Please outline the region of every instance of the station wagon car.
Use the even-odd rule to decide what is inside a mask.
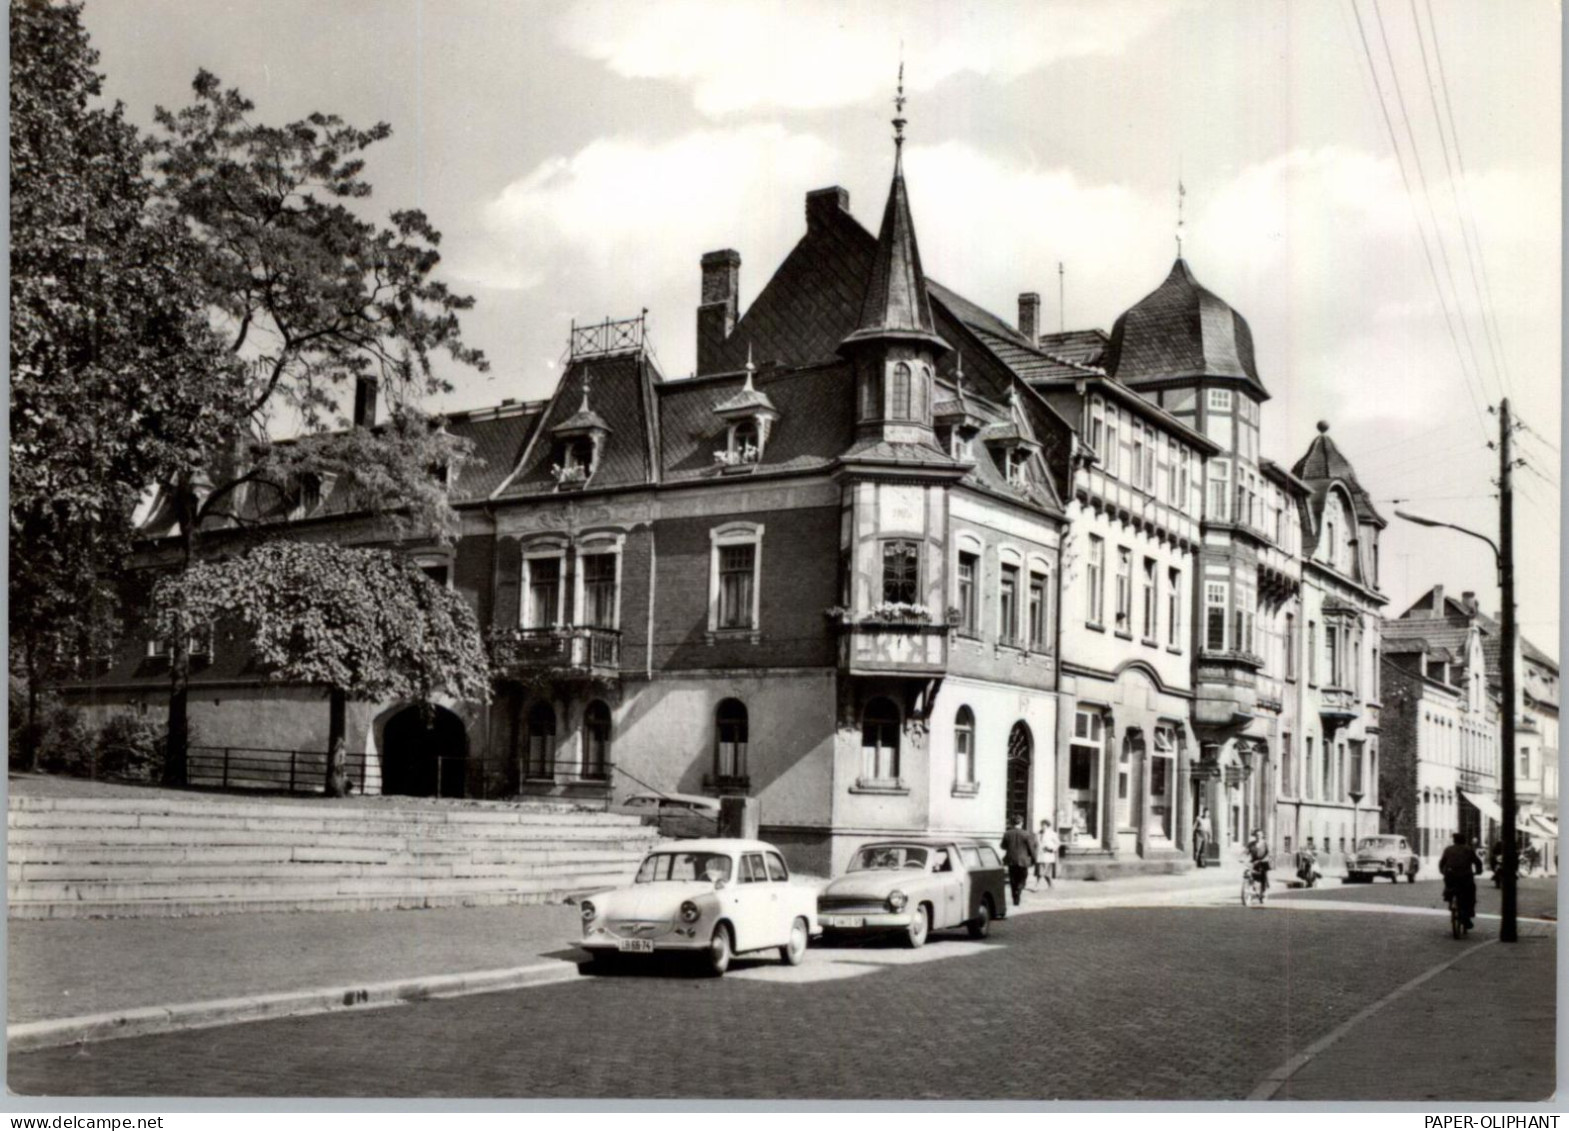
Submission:
[[[1385,875],[1397,884],[1402,875],[1414,884],[1420,865],[1420,859],[1410,848],[1406,838],[1396,835],[1378,835],[1363,838],[1358,845],[1356,853],[1347,863],[1348,882],[1371,882],[1377,875]]]
[[[644,818],[645,822],[656,826],[662,838],[711,838],[719,835],[720,801],[714,797],[684,794],[641,793],[630,796],[616,807],[616,811]]]
[[[826,936],[898,932],[909,947],[922,947],[930,931],[966,926],[972,938],[985,938],[992,920],[1006,916],[1006,872],[993,845],[966,839],[919,838],[871,842],[856,850],[845,873],[825,887],[818,897],[818,917]]]
[[[799,965],[816,926],[815,889],[793,880],[778,848],[761,841],[717,838],[660,843],[646,855],[631,885],[581,900],[582,936],[578,943],[600,964],[631,956],[677,951],[701,958],[713,975],[723,975],[735,954],[775,949],[785,964]]]

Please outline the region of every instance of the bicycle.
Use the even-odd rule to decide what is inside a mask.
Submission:
[[[1453,939],[1461,940],[1470,929],[1463,914],[1462,903],[1457,894],[1445,888],[1444,897],[1450,908],[1450,922]]]
[[[1241,891],[1241,903],[1245,907],[1255,904],[1262,906],[1265,902],[1266,894],[1263,874],[1252,864],[1247,864],[1244,869]]]

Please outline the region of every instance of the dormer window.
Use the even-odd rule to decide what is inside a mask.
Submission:
[[[558,442],[552,462],[551,473],[559,488],[568,488],[586,483],[595,471],[594,444],[586,436]]]
[[[1006,475],[1009,483],[1018,486],[1026,485],[1028,481],[1028,469],[1029,451],[1016,448],[1006,453],[1005,458]]]
[[[728,424],[725,447],[714,452],[714,462],[723,469],[752,467],[761,461],[773,425],[780,416],[766,394],[754,387],[755,368],[749,350],[745,379],[741,389],[714,406],[713,412]]]

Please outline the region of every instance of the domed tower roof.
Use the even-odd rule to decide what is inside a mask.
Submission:
[[[1244,317],[1198,282],[1184,259],[1178,257],[1163,284],[1116,319],[1105,361],[1109,374],[1131,387],[1184,378],[1232,378],[1245,381],[1262,400],[1270,396],[1257,375],[1251,332]]]

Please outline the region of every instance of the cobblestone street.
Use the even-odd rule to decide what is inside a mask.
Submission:
[[[905,1098],[1243,1099],[1271,1071],[1367,1007],[1437,965],[1464,954],[1443,980],[1449,988],[1481,978],[1501,948],[1484,945],[1496,930],[1457,944],[1436,916],[1335,911],[1293,912],[1282,905],[1262,911],[1228,907],[1081,911],[1032,915],[1003,922],[985,944],[942,935],[916,953],[892,947],[814,948],[795,971],[767,961],[743,962],[720,982],[665,969],[541,988],[344,1015],[263,1023],[13,1055],[9,1087],[21,1094]],[[1380,1079],[1381,1099],[1458,1094],[1471,1098],[1540,1098],[1553,1090],[1551,1020],[1546,1041],[1521,1049],[1517,1072],[1497,1080],[1482,1069],[1456,1074],[1432,1058],[1402,1059]],[[1311,1079],[1315,1098],[1335,1095],[1336,1081],[1319,1073]],[[1473,1001],[1463,1008],[1476,1041],[1486,1042]],[[1551,994],[1551,958],[1540,968],[1541,993]],[[1422,1003],[1429,1016],[1445,1007],[1440,997]]]

